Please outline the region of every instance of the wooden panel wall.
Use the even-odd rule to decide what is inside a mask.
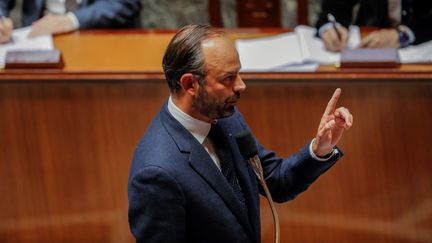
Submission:
[[[393,83],[389,82],[284,82],[272,83],[249,81],[247,89],[238,106],[262,143],[285,156],[297,150],[314,136],[319,119],[328,100],[336,86],[343,89],[341,104],[351,109],[355,119],[354,126],[339,145],[345,153],[345,157],[313,185],[308,191],[289,203],[278,205],[282,225],[281,242],[432,242],[432,166],[429,140],[432,136],[432,84],[428,82]],[[65,83],[0,83],[0,242],[133,242],[127,223],[127,179],[131,157],[136,143],[166,98],[167,90],[166,84],[158,81],[132,82],[89,82],[80,81]],[[262,231],[264,243],[273,242],[270,210],[262,200]]]

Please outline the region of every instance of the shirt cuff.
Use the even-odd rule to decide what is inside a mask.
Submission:
[[[333,28],[333,24],[329,22],[323,25],[318,29],[318,33],[321,38],[322,34],[323,33],[330,28]],[[341,24],[337,22],[336,25],[336,27],[340,27],[341,25]]]
[[[68,18],[72,21],[74,28],[75,29],[79,29],[80,25],[78,20],[74,13],[72,12],[67,12],[66,14]]]
[[[333,148],[333,149],[325,158],[316,156],[312,149],[312,146],[315,140],[315,137],[311,142],[309,146],[309,152],[312,158],[318,161],[325,162],[329,160],[335,155],[339,153],[338,149],[337,148]]]
[[[414,43],[415,39],[415,36],[413,32],[410,28],[405,25],[400,25],[402,31],[406,33],[408,36],[409,42],[410,44]]]

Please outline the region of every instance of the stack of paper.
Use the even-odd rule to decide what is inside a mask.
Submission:
[[[331,52],[326,50],[321,39],[316,36],[316,29],[308,26],[297,26],[295,31],[278,35],[263,38],[253,39],[240,39],[236,41],[236,47],[239,53],[240,59],[242,66],[242,71],[256,72],[265,71],[315,71],[319,64],[339,64],[341,59],[340,53]],[[401,63],[432,63],[432,41],[419,45],[399,49],[398,52]],[[347,49],[354,49],[358,47],[360,43],[360,32],[358,26],[351,26],[349,29],[349,35]],[[372,50],[365,50],[366,52]]]
[[[308,26],[297,26],[295,31],[269,37],[254,39],[240,39],[236,41],[236,47],[239,53],[240,59],[242,66],[242,71],[315,71],[319,64],[331,64],[339,62],[340,58],[340,54],[326,50],[320,38],[316,37],[316,29]],[[360,33],[358,27],[354,26],[350,28],[348,47],[352,48],[358,45],[360,41]]]
[[[432,41],[430,41],[414,46],[410,46],[399,50],[399,57],[401,61],[401,63],[432,63]]]
[[[28,38],[28,34],[30,33],[31,27],[26,27],[28,28],[23,28],[14,30],[12,34],[12,41],[6,44],[0,44],[0,67],[4,67],[5,63],[6,52],[10,50],[54,50],[53,39],[51,35],[46,35],[38,37],[32,38]]]

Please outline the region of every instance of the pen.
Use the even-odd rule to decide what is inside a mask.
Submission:
[[[339,40],[341,40],[341,35],[338,29],[337,30],[336,20],[334,16],[330,13],[328,13],[327,16],[328,21],[331,23],[336,33]]]

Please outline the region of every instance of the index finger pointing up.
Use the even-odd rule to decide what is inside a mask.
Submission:
[[[330,100],[327,105],[326,109],[324,113],[324,115],[328,116],[329,115],[333,113],[336,107],[336,105],[341,94],[341,89],[339,88],[337,88],[333,94],[332,98]]]

